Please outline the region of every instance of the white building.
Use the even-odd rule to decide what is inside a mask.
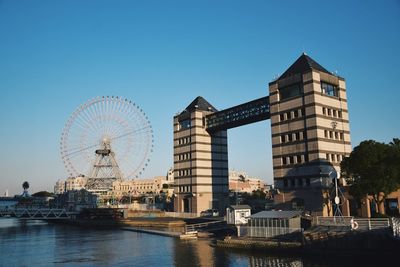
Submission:
[[[232,205],[226,209],[227,224],[240,225],[248,224],[247,223],[248,218],[251,216],[251,207],[247,205]]]

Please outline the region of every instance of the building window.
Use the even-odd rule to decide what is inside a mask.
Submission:
[[[301,155],[297,155],[297,163],[301,163],[302,161],[302,159]]]
[[[189,118],[188,120],[184,120],[179,122],[180,127],[180,131],[181,130],[187,129],[191,127],[191,121]]]
[[[279,89],[280,101],[301,95],[302,91],[302,87],[300,83],[296,84],[295,84],[282,88]]]
[[[342,118],[342,111],[338,111],[338,117],[341,118]]]
[[[335,132],[335,139],[339,139],[339,135],[338,132]]]
[[[280,115],[280,121],[284,121],[285,120],[284,115],[284,113],[283,113],[281,114]]]
[[[294,110],[293,113],[294,118],[298,118],[299,117],[299,113],[298,110]]]
[[[282,157],[282,164],[284,165],[288,164],[287,163],[286,157]]]
[[[291,112],[289,112],[291,111],[287,112],[287,119],[290,120],[291,118]]]
[[[326,108],[324,107],[323,106],[322,111],[323,115],[326,115]]]
[[[325,82],[321,82],[321,91],[322,93],[330,96],[334,96],[336,97],[338,96],[338,92],[336,86],[333,85]]]
[[[344,134],[342,133],[340,133],[340,139],[343,140],[344,140]]]
[[[285,143],[285,135],[282,135],[281,138],[281,143]]]
[[[292,133],[288,134],[288,141],[291,142],[292,140],[292,134],[290,134]]]
[[[337,111],[335,110],[333,110],[333,116],[336,117],[337,117]]]
[[[296,132],[295,135],[296,140],[300,140],[300,132]]]
[[[328,131],[326,130],[324,130],[324,137],[327,138],[328,138]]]
[[[326,155],[326,159],[329,160],[329,156],[330,157],[328,153]]]
[[[329,136],[332,140],[333,136],[333,132],[331,131],[329,131]]]
[[[328,115],[331,116],[331,109],[328,109]]]
[[[292,156],[289,157],[290,164],[294,164],[294,157]]]

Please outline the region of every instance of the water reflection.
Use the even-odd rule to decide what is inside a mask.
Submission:
[[[306,267],[369,266],[382,266],[382,258],[377,256],[377,261],[354,256],[343,258],[339,258],[335,255],[317,258],[313,257],[284,255],[274,256],[256,252],[224,249],[211,246],[210,241],[204,240],[182,241],[177,239],[132,232],[119,230],[96,230],[56,224],[50,224],[40,221],[23,221],[11,219],[0,219],[0,266],[69,266],[73,265],[86,266],[176,266],[180,267],[189,266],[268,266],[297,267],[302,266]]]

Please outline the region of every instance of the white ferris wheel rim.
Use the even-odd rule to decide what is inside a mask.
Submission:
[[[149,156],[153,149],[153,131],[149,119],[141,108],[133,102],[123,97],[105,96],[99,96],[91,99],[81,105],[75,110],[67,121],[61,135],[60,147],[61,157],[68,173],[72,176],[87,175],[93,163],[95,150],[100,149],[100,145],[105,138],[110,141],[112,149],[116,156],[117,162],[125,178],[138,178],[144,171],[150,161]]]

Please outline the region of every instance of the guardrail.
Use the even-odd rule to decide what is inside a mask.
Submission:
[[[392,228],[394,237],[399,238],[400,240],[400,218],[392,218]]]
[[[192,232],[205,228],[221,226],[226,226],[226,222],[224,221],[209,221],[211,222],[207,222],[195,224],[190,224],[185,227],[186,232]]]
[[[274,227],[263,227],[243,226],[237,226],[238,230],[238,236],[241,237],[259,237],[268,238],[273,237],[290,234],[299,232],[303,232],[303,228],[296,228]]]
[[[195,213],[188,213],[172,212],[165,212],[165,214],[167,217],[178,218],[182,218],[186,219],[197,218],[199,217],[199,214]]]
[[[326,226],[347,226],[352,227],[353,223],[353,230],[370,230],[386,228],[391,227],[391,223],[389,218],[360,218],[339,216],[337,217],[317,217],[316,220],[317,225]]]

